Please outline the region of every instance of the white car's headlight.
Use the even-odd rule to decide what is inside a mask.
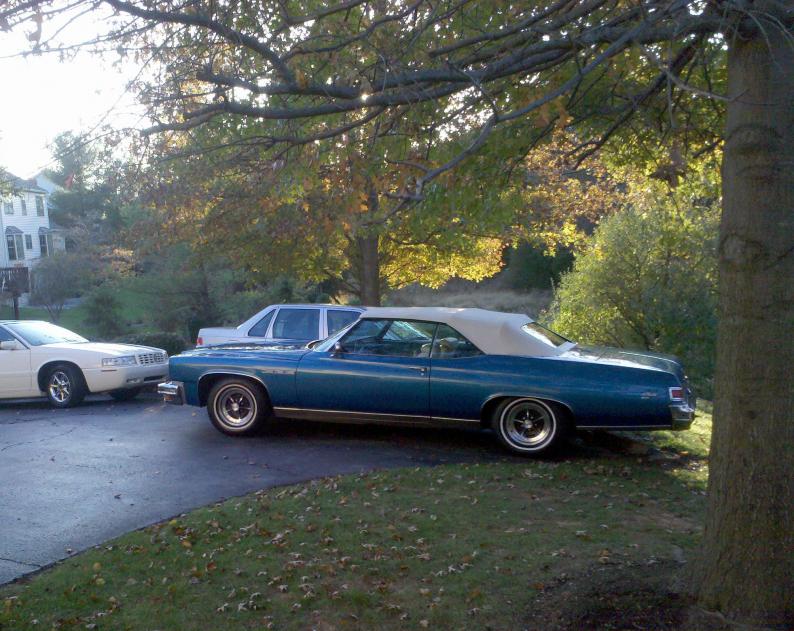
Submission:
[[[136,365],[137,363],[135,356],[123,356],[119,357],[102,358],[102,367],[112,367],[127,366]]]

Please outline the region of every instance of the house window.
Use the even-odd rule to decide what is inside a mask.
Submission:
[[[21,261],[25,259],[23,244],[23,239],[21,234],[11,234],[6,236],[8,254],[9,261]]]
[[[26,200],[24,197],[20,197],[21,207],[21,214],[24,216],[28,215],[27,214],[27,209]]]
[[[28,250],[32,250],[33,246],[32,236],[28,234],[26,234],[25,236],[24,234],[25,245],[25,249]]]
[[[45,210],[44,197],[42,196],[36,196],[35,200],[36,206],[37,215],[42,217],[45,215],[44,208]]]
[[[52,236],[49,234],[39,234],[40,249],[41,253],[41,257],[47,257],[51,255],[53,250],[52,241]]]
[[[14,213],[14,209],[13,202],[11,201],[7,201],[3,203],[4,207],[4,211],[6,215],[13,215]]]

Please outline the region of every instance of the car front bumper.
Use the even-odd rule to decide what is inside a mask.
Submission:
[[[129,366],[83,370],[88,388],[92,393],[105,392],[116,390],[153,386],[168,377],[168,362],[143,366]]]
[[[169,381],[158,384],[157,390],[158,394],[162,395],[166,403],[177,405],[185,405],[184,385],[182,382],[174,381]]]

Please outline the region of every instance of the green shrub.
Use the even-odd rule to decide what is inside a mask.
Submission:
[[[719,215],[718,206],[698,206],[696,200],[680,193],[665,196],[651,193],[634,199],[633,205],[605,219],[594,233],[586,250],[577,257],[572,270],[563,276],[552,306],[545,318],[555,330],[579,342],[649,350],[675,354],[683,360],[691,380],[701,396],[711,397],[716,333],[716,246]]]
[[[120,335],[130,327],[122,313],[122,306],[113,287],[105,284],[96,288],[87,295],[83,303],[84,309],[86,314],[85,319],[86,324],[93,328],[97,335],[102,338],[113,338]]]
[[[568,250],[561,250],[550,256],[541,245],[537,245],[527,242],[519,245],[508,252],[505,274],[507,281],[512,289],[523,291],[534,289],[548,290],[558,283],[562,274],[570,269],[573,262],[573,254]]]
[[[116,339],[117,342],[122,343],[149,346],[163,349],[171,356],[179,354],[187,348],[187,344],[183,338],[176,334],[164,332],[158,333],[140,333],[130,334]]]
[[[226,300],[221,304],[220,308],[222,315],[222,321],[206,325],[208,326],[236,326],[243,322],[273,302],[273,297],[267,290],[259,289],[251,289],[237,292],[228,296]]]
[[[222,300],[218,299],[218,309],[222,317],[221,322],[207,323],[200,326],[235,326],[243,322],[270,304],[291,303],[326,303],[331,302],[331,297],[318,285],[299,282],[286,276],[277,276],[270,284],[252,289],[226,293]]]
[[[87,256],[81,253],[57,251],[50,256],[42,258],[34,268],[32,277],[33,285],[30,301],[31,305],[39,305],[45,308],[53,322],[58,322],[67,300],[79,296],[86,288],[95,274],[94,266]]]

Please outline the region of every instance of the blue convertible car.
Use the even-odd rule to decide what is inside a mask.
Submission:
[[[233,345],[198,349],[170,358],[170,381],[158,387],[168,402],[207,407],[211,421],[222,432],[233,435],[254,433],[273,417],[345,422],[440,426],[491,427],[502,444],[513,452],[533,455],[555,446],[572,429],[688,429],[694,417],[694,399],[680,363],[674,357],[614,349],[582,347],[537,324],[526,316],[473,309],[423,308],[372,308],[356,322],[331,337],[303,348]]]

